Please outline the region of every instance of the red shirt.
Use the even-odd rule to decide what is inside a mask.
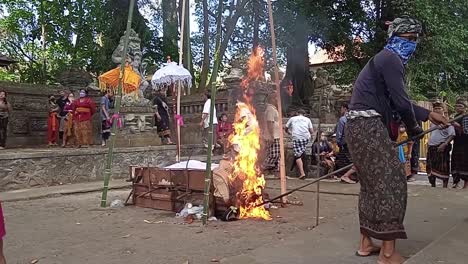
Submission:
[[[85,97],[74,101],[72,105],[73,107],[74,115],[74,119],[80,122],[83,121],[91,120],[92,116],[96,111],[96,106],[94,102],[91,98],[87,97]]]
[[[233,131],[233,127],[231,123],[227,122],[225,122],[221,121],[217,126],[216,132],[218,138],[226,137],[227,138]]]

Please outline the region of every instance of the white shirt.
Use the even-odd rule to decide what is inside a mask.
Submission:
[[[210,113],[211,99],[207,99],[207,100],[204,105],[203,112],[203,114],[207,114],[208,115],[206,119],[204,121],[204,128],[208,128],[209,126],[210,117]],[[217,121],[216,107],[214,107],[213,125],[217,125],[218,122]]]
[[[265,131],[263,131],[264,137],[267,140],[279,139],[280,138],[279,127],[279,114],[275,106],[271,105],[272,104],[267,104],[265,112]],[[268,126],[269,122],[273,122],[274,123],[273,127],[273,131],[270,131]]]
[[[311,136],[310,131],[313,127],[310,119],[304,116],[300,115],[293,117],[289,119],[286,125],[287,129],[288,128],[292,135],[293,140],[298,139],[309,139],[310,141]]]
[[[442,129],[438,129],[431,132],[429,142],[428,141],[429,146],[437,146],[443,143],[451,136],[455,136],[455,131],[453,126],[449,126],[448,128]],[[431,123],[430,128],[434,127],[435,125]]]

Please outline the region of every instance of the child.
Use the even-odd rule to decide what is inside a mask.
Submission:
[[[408,181],[412,175],[411,170],[411,155],[413,142],[409,142],[399,146],[399,155],[400,159],[405,165],[405,174],[406,174]],[[397,140],[397,144],[398,143],[402,142],[408,139],[408,136],[406,132],[406,128],[402,123],[399,128],[399,132]]]

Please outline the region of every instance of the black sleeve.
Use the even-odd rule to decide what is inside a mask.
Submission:
[[[399,57],[397,56],[387,56],[385,65],[382,68],[382,75],[384,79],[387,88],[393,104],[393,109],[401,116],[402,120],[405,124],[409,130],[411,130],[419,126],[416,120],[416,117],[413,109],[413,105],[410,101],[405,87],[404,74],[404,66]]]

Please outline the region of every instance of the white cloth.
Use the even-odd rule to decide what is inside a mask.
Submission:
[[[206,163],[196,160],[190,160],[188,163],[188,167],[187,165],[187,161],[185,161],[173,164],[169,166],[167,166],[164,168],[171,169],[186,169],[184,168],[191,169],[195,169],[206,170]],[[212,163],[211,168],[212,170],[218,167],[220,165]]]
[[[305,139],[310,140],[311,136],[310,131],[310,129],[313,129],[312,123],[310,119],[304,116],[300,115],[293,117],[289,119],[286,125],[287,129],[288,128],[292,135],[292,139],[295,140],[301,140]]]
[[[455,136],[455,131],[453,126],[449,126],[448,128],[442,129],[438,129],[431,132],[429,142],[428,141],[429,146],[437,146],[443,143],[451,136]],[[435,126],[435,125],[431,123],[431,128]]]
[[[207,100],[204,105],[203,112],[203,114],[207,114],[208,115],[206,119],[204,121],[204,128],[208,128],[209,127],[210,113],[211,99],[207,99]],[[213,115],[214,113],[213,119],[213,123],[214,125],[218,123],[217,121],[217,117],[216,108],[215,106],[214,108]]]
[[[280,138],[279,123],[279,115],[278,111],[275,106],[271,105],[272,104],[267,104],[265,111],[265,127],[264,125],[265,130],[263,132],[265,140],[269,140],[278,139]],[[270,131],[268,124],[271,122],[273,122],[273,131]]]

